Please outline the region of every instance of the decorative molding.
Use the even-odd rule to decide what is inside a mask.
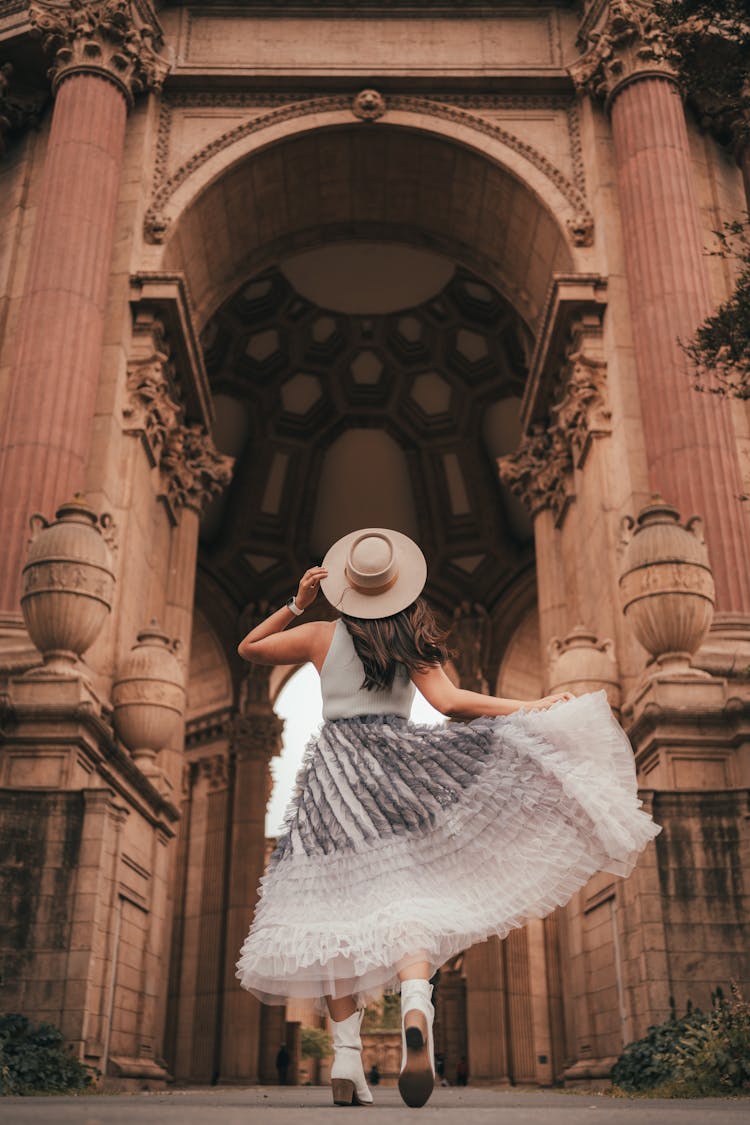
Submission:
[[[127,368],[127,386],[129,401],[122,413],[126,422],[124,432],[141,437],[148,457],[152,466],[158,466],[169,435],[177,423],[181,413],[180,404],[173,399],[171,389],[175,379],[167,376],[170,365],[169,352],[161,350],[130,361]]]
[[[236,714],[227,725],[231,751],[241,757],[259,757],[270,759],[281,751],[281,737],[285,723],[272,710],[269,705],[267,712],[255,712],[251,714]]]
[[[641,76],[656,74],[677,81],[677,65],[680,55],[662,19],[654,12],[651,0],[610,0],[603,22],[596,30],[589,30],[585,36],[586,52],[568,68],[572,80],[580,91],[605,100],[608,106],[624,84]]]
[[[163,42],[163,32],[149,0],[31,0],[29,11],[32,32],[41,38],[44,49],[53,55],[53,64],[49,71],[54,93],[65,79],[74,73],[95,73],[114,83],[132,106],[135,94],[160,88],[169,69],[169,63],[157,53]]]
[[[280,105],[272,105],[268,112],[239,123],[198,150],[171,175],[165,178],[168,155],[168,138],[171,112],[167,98],[162,108],[157,148],[154,195],[144,218],[144,235],[151,243],[160,243],[166,240],[170,220],[164,210],[175,191],[200,167],[217,154],[242,139],[271,126],[299,117],[340,110],[352,109],[352,99],[347,93],[323,96],[310,96]],[[494,123],[456,104],[410,95],[395,95],[388,98],[388,111],[404,111],[451,121],[475,130],[498,141],[527,160],[555,186],[576,212],[568,226],[574,245],[589,245],[593,237],[593,220],[586,195],[580,184],[583,176],[579,146],[579,166],[574,183],[542,153],[532,145]],[[226,104],[225,95],[212,95],[220,100],[213,104]]]
[[[197,774],[208,782],[209,790],[227,789],[230,783],[231,775],[230,757],[228,752],[220,752],[198,759],[194,764]]]
[[[520,498],[533,516],[548,507],[554,512],[556,525],[560,525],[573,498],[572,483],[573,458],[570,444],[558,427],[534,424],[522,440],[520,447],[515,453],[498,459],[497,463],[501,482]]]

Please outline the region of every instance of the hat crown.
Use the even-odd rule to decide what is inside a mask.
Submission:
[[[385,533],[366,533],[354,540],[348,551],[346,567],[350,580],[356,586],[363,588],[379,587],[392,581],[397,574],[396,553],[393,541]]]

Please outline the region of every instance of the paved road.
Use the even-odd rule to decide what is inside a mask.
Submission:
[[[375,1090],[376,1104],[368,1109],[333,1107],[329,1088],[311,1087],[281,1089],[277,1087],[219,1088],[131,1094],[56,1098],[0,1098],[0,1121],[5,1125],[223,1125],[323,1125],[330,1121],[343,1125],[352,1119],[363,1125],[400,1125],[417,1120],[423,1125],[684,1125],[737,1125],[750,1119],[750,1098],[733,1099],[674,1100],[614,1099],[596,1094],[478,1089],[440,1089],[435,1092],[427,1105],[418,1111],[405,1108],[395,1088]]]

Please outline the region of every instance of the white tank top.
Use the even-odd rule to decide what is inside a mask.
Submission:
[[[416,689],[406,669],[402,665],[397,666],[392,688],[385,690],[376,689],[369,691],[362,687],[364,679],[364,667],[357,653],[352,639],[343,621],[339,619],[334,628],[332,640],[320,673],[321,687],[323,702],[323,716],[324,720],[353,717],[359,715],[395,714],[405,718],[409,717]]]

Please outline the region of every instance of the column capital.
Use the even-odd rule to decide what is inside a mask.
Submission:
[[[678,67],[680,53],[662,18],[654,12],[651,0],[610,0],[602,21],[585,35],[585,53],[567,68],[578,90],[605,100],[608,107],[624,85],[641,78],[654,76],[678,82]]]
[[[163,32],[149,0],[30,0],[29,15],[32,27],[53,59],[49,73],[54,93],[65,79],[76,73],[96,74],[114,83],[132,106],[135,94],[160,87],[168,70],[168,62],[157,53],[163,43]]]
[[[202,423],[175,424],[167,434],[160,460],[160,466],[166,496],[173,510],[186,506],[200,514],[207,503],[224,489],[231,478],[234,458],[223,455],[217,451],[210,435]]]
[[[235,714],[226,726],[232,752],[241,758],[261,758],[267,761],[280,752],[284,722],[270,709],[265,712],[258,711],[248,714]]]

